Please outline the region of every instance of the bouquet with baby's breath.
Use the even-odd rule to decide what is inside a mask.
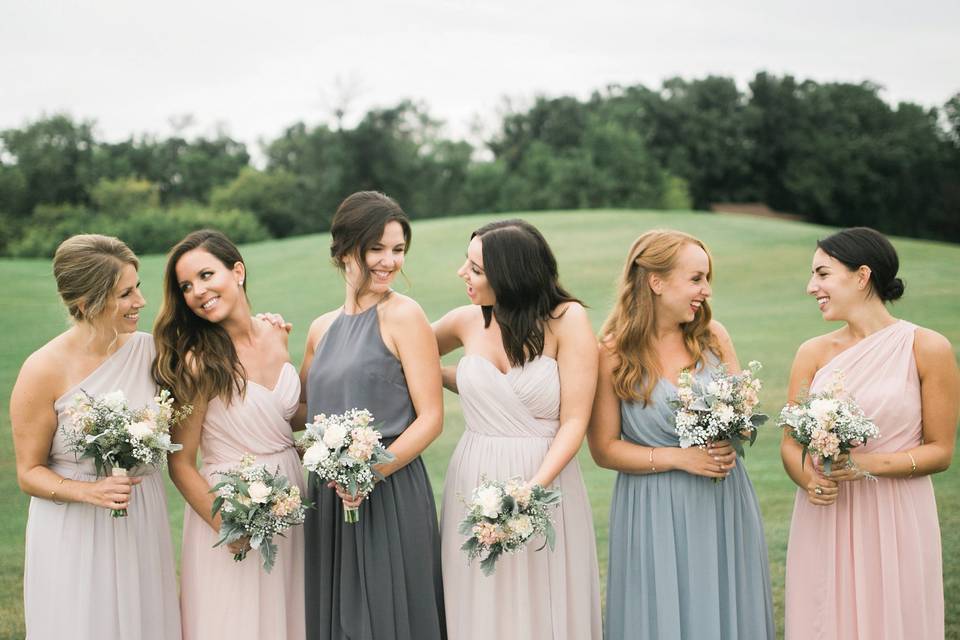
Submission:
[[[467,553],[468,562],[480,557],[480,568],[487,577],[494,572],[497,559],[504,553],[515,553],[524,549],[527,543],[535,536],[543,536],[544,544],[537,551],[547,546],[553,551],[556,536],[549,508],[560,504],[561,492],[557,489],[548,490],[538,485],[525,484],[519,477],[497,483],[481,477],[481,484],[474,490],[464,518],[459,526],[459,532],[469,537],[460,548]]]
[[[245,537],[249,538],[249,547],[260,552],[264,571],[270,572],[275,562],[278,546],[273,543],[273,535],[282,535],[289,528],[304,523],[305,510],[309,505],[302,501],[299,487],[290,483],[287,477],[279,473],[279,468],[273,473],[269,472],[264,465],[256,465],[254,455],[246,454],[241,460],[239,466],[217,474],[224,478],[210,490],[216,494],[212,507],[212,515],[221,514],[221,526],[218,539],[213,546],[232,543]],[[242,561],[248,552],[244,550],[234,555],[234,561]]]
[[[161,467],[166,461],[167,454],[181,449],[182,445],[171,443],[170,428],[191,413],[192,407],[188,405],[174,410],[174,398],[164,388],[154,400],[154,405],[131,410],[122,389],[96,396],[83,391],[75,396],[66,412],[70,419],[60,427],[68,448],[80,457],[92,457],[98,474],[103,476],[109,466],[113,476],[127,476],[130,470],[143,466]],[[115,518],[128,515],[125,508],[110,511]]]
[[[313,472],[321,483],[334,482],[355,497],[368,494],[374,487],[375,481],[383,478],[373,466],[395,460],[395,456],[381,445],[381,433],[372,426],[373,416],[366,409],[352,409],[342,414],[328,416],[324,414],[315,416],[313,422],[305,424],[306,432],[297,445],[303,453],[303,466],[309,471]],[[344,508],[344,521],[353,524],[359,521],[359,510],[355,508]]]
[[[809,453],[820,458],[826,471],[830,473],[837,457],[865,443],[868,439],[881,437],[877,426],[865,416],[862,410],[844,388],[842,371],[834,370],[830,388],[822,392],[808,395],[802,402],[785,406],[782,410],[778,421],[781,426],[790,429],[790,435],[803,446],[801,464]]]
[[[757,428],[769,419],[765,414],[753,412],[759,401],[758,395],[763,386],[756,376],[762,367],[758,361],[751,361],[746,370],[738,374],[731,374],[721,365],[712,373],[710,381],[705,384],[699,381],[687,370],[682,372],[678,382],[677,397],[669,402],[675,410],[675,430],[679,437],[681,449],[696,446],[702,447],[712,442],[728,440],[739,456],[744,457],[743,441],[753,444],[757,436]]]

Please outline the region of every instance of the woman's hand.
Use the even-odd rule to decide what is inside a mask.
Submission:
[[[93,482],[88,482],[84,495],[84,501],[95,506],[107,509],[116,510],[127,509],[131,498],[132,486],[142,483],[142,477],[129,477],[109,476]]]
[[[854,462],[852,457],[848,454],[841,454],[831,463],[831,469],[828,473],[823,466],[822,460],[816,460],[814,464],[819,474],[837,483],[847,481],[859,480],[867,476],[864,470]]]
[[[343,503],[344,508],[349,509],[358,509],[367,495],[361,494],[355,497],[343,488],[334,482],[330,481],[327,485],[329,488],[333,488]]]
[[[277,328],[285,330],[288,334],[292,329],[292,324],[286,321],[281,315],[276,313],[267,312],[265,313],[258,313],[255,317],[268,323]]]
[[[721,441],[708,444],[705,448],[695,447],[677,450],[681,453],[679,467],[690,474],[719,479],[725,478],[736,465],[736,453],[728,441]]]
[[[835,480],[822,476],[818,471],[810,474],[808,481],[805,488],[810,503],[819,506],[829,506],[835,503],[839,494],[839,488],[838,484]]]
[[[249,543],[250,539],[247,535],[227,545],[227,549],[231,554],[236,555],[250,550],[251,548]]]

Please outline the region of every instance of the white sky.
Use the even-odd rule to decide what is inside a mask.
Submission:
[[[575,2],[536,0],[417,0],[413,2],[207,0],[147,2],[132,0],[0,0],[0,128],[19,127],[45,113],[65,111],[77,118],[97,120],[99,136],[115,141],[137,133],[171,134],[170,117],[193,113],[197,124],[185,134],[213,133],[219,125],[254,149],[258,138],[274,138],[292,123],[330,121],[339,86],[353,89],[350,124],[370,106],[389,106],[406,97],[425,101],[431,114],[448,122],[448,135],[464,136],[477,113],[491,123],[505,94],[525,105],[535,94],[584,96],[611,83],[656,85],[674,74],[693,79],[711,73],[735,77],[743,86],[759,70],[824,81],[873,81],[885,87],[884,99],[939,106],[960,89],[960,0],[871,1],[685,0],[653,2],[614,0]]]

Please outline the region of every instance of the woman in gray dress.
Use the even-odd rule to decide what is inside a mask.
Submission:
[[[318,487],[313,473],[309,480],[308,496],[318,507],[308,512],[305,528],[307,637],[328,640],[431,640],[445,637],[438,526],[432,489],[420,453],[441,433],[443,412],[439,352],[429,324],[419,304],[389,287],[402,268],[411,237],[409,221],[397,202],[381,193],[369,191],[352,194],[338,207],[331,229],[331,257],[347,283],[343,306],[316,319],[310,327],[301,374],[308,416],[340,413],[354,408],[369,409],[396,461],[377,467],[384,477],[368,496],[353,497],[336,486]],[[343,506],[360,508],[358,524],[344,523]]]
[[[728,442],[714,443],[705,448],[680,448],[669,401],[676,396],[676,379],[685,368],[704,381],[721,362],[731,371],[740,371],[729,333],[712,318],[708,300],[711,294],[712,262],[704,243],[682,232],[653,230],[640,236],[631,247],[620,283],[617,302],[602,330],[599,382],[587,440],[598,465],[618,471],[610,515],[606,638],[709,639],[774,638],[773,610],[766,548],[758,503],[747,473]]]

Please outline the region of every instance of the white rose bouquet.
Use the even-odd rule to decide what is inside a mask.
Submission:
[[[302,501],[299,487],[291,485],[287,477],[279,473],[279,467],[275,473],[269,473],[264,465],[256,465],[254,455],[248,454],[242,458],[239,466],[218,474],[225,478],[210,490],[216,493],[212,508],[212,515],[221,514],[221,526],[218,539],[214,546],[231,543],[248,536],[250,548],[260,551],[264,570],[269,573],[275,562],[278,547],[273,542],[273,535],[282,535],[288,529],[304,522],[305,510],[309,505]],[[243,561],[248,551],[244,550],[234,555],[234,561]]]
[[[298,446],[303,454],[302,460],[304,468],[314,473],[320,483],[334,482],[355,497],[368,494],[373,489],[375,480],[382,477],[373,466],[395,460],[395,456],[381,445],[381,433],[372,426],[373,416],[366,409],[352,409],[342,414],[327,416],[323,414],[315,416],[312,423],[307,423],[305,435],[300,439]],[[353,524],[359,521],[359,509],[344,508],[344,521]]]
[[[700,383],[689,371],[683,371],[679,378],[676,398],[669,402],[675,410],[675,430],[679,437],[681,449],[696,446],[702,447],[712,442],[728,440],[739,456],[744,457],[743,442],[755,443],[758,427],[767,421],[768,415],[753,412],[759,402],[759,393],[762,388],[761,382],[756,376],[762,367],[758,361],[751,361],[746,370],[738,374],[729,374],[723,366],[718,367],[707,384]]]
[[[823,392],[808,395],[802,403],[784,406],[778,420],[780,426],[790,428],[790,435],[803,446],[801,464],[809,453],[821,459],[827,472],[831,471],[833,462],[840,456],[861,445],[871,438],[880,438],[879,428],[864,415],[863,411],[844,389],[842,371],[834,370],[830,388]]]
[[[557,489],[549,490],[537,485],[529,486],[519,478],[513,478],[505,482],[492,482],[482,477],[481,484],[473,491],[472,500],[468,503],[466,514],[459,527],[459,532],[469,537],[460,548],[467,553],[468,562],[481,557],[480,567],[487,577],[494,572],[496,560],[504,553],[515,553],[524,549],[530,539],[541,534],[544,538],[544,545],[553,550],[556,536],[548,507],[559,505],[562,493]]]
[[[75,395],[66,413],[71,418],[60,427],[67,447],[80,457],[93,457],[98,476],[104,474],[109,466],[113,476],[127,476],[131,469],[141,466],[161,467],[166,461],[167,454],[182,449],[181,445],[172,443],[170,436],[170,428],[191,413],[192,407],[188,405],[173,409],[174,400],[168,390],[162,390],[154,400],[155,405],[134,410],[129,407],[123,391],[117,390],[97,397],[84,392]],[[115,518],[127,516],[126,509],[110,511]]]

